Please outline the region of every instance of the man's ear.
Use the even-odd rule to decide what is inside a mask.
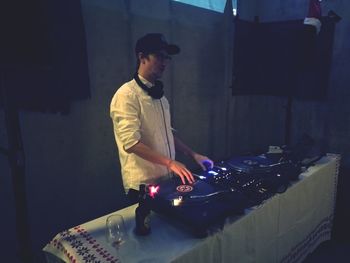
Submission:
[[[143,52],[139,52],[138,54],[138,58],[140,62],[140,63],[144,64],[145,62],[146,57],[147,57]]]

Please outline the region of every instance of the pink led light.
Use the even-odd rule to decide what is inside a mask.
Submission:
[[[153,199],[154,197],[158,192],[160,187],[158,186],[151,185],[150,187],[149,185],[149,194]]]

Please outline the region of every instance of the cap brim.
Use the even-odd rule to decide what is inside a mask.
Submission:
[[[170,55],[174,55],[179,53],[180,52],[180,48],[177,45],[169,44],[165,47],[165,51]]]

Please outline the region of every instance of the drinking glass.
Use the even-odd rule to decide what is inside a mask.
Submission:
[[[126,237],[126,233],[124,221],[123,216],[118,214],[114,214],[107,217],[106,222],[107,238],[107,242],[117,249],[125,242]]]

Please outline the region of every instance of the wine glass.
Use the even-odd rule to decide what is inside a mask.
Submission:
[[[117,249],[125,242],[126,234],[124,220],[122,215],[117,214],[113,214],[111,215],[106,218],[107,242]]]

